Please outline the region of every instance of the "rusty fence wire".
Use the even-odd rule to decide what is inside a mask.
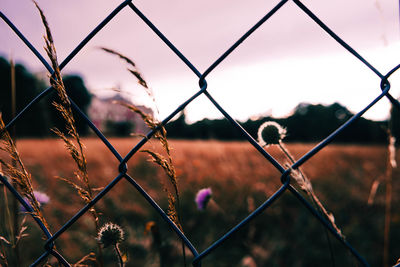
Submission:
[[[334,229],[328,220],[307,200],[292,186],[291,173],[300,167],[333,141],[337,135],[354,123],[368,110],[383,98],[388,98],[392,105],[399,109],[400,104],[390,93],[390,84],[389,79],[392,74],[399,69],[400,65],[395,67],[387,73],[382,73],[372,65],[335,33],[299,0],[292,0],[295,5],[344,48],[372,71],[371,75],[377,75],[381,80],[375,99],[371,99],[370,103],[347,121],[298,160],[291,167],[282,166],[276,159],[263,149],[257,141],[231,117],[207,90],[207,76],[239,46],[244,41],[271,18],[282,7],[287,4],[288,0],[282,0],[264,16],[202,73],[184,56],[152,22],[149,18],[142,13],[131,0],[126,0],[120,4],[100,23],[76,47],[60,64],[61,71],[74,57],[79,56],[80,51],[111,21],[124,9],[130,10],[133,16],[138,16],[175,54],[199,78],[198,91],[179,106],[161,122],[159,127],[150,131],[124,156],[119,153],[102,133],[78,107],[71,99],[72,107],[86,122],[98,137],[111,152],[119,162],[119,174],[105,187],[85,206],[66,223],[54,233],[50,233],[38,218],[32,217],[42,230],[47,240],[43,249],[43,254],[32,262],[31,267],[44,263],[51,254],[64,266],[71,266],[68,260],[56,250],[54,244],[61,235],[74,225],[79,218],[90,210],[94,205],[111,191],[121,180],[125,180],[142,195],[145,200],[157,211],[160,216],[173,230],[192,254],[193,258],[192,266],[201,266],[203,260],[237,232],[250,223],[261,213],[268,212],[268,208],[276,202],[285,194],[292,194],[330,233],[336,239],[352,254],[360,266],[369,266],[365,258]],[[280,179],[282,184],[276,192],[238,224],[203,251],[199,251],[191,242],[180,229],[140,185],[127,172],[127,163],[139,150],[145,144],[152,138],[161,127],[169,123],[171,119],[197,98],[203,94],[260,154],[281,173]],[[0,17],[41,62],[51,75],[55,72],[51,66],[31,43],[24,36],[8,17],[0,11]],[[7,130],[14,125],[37,103],[54,91],[54,87],[49,87],[37,96],[18,114],[6,126]],[[33,211],[32,207],[17,191],[4,175],[0,175],[0,180],[27,211]]]

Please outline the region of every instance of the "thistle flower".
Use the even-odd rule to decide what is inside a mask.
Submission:
[[[258,142],[259,142],[261,146],[274,145],[278,144],[285,138],[286,134],[286,129],[277,123],[272,121],[269,121],[265,122],[259,127],[258,132]]]
[[[50,199],[48,195],[42,192],[38,191],[33,191],[33,193],[36,199],[40,206],[40,207],[46,204],[50,201]],[[27,211],[23,205],[20,206],[20,211],[23,212],[27,212]],[[24,200],[27,202],[29,202],[29,201],[25,196]]]
[[[286,129],[277,123],[272,121],[267,121],[260,126],[258,130],[258,141],[261,146],[277,145],[279,148],[285,155],[290,162],[290,164],[295,164],[296,160],[285,146],[282,141],[285,137],[286,133]],[[332,227],[337,231],[337,233],[343,237],[340,229],[336,226],[333,215],[327,212],[327,211],[318,198],[315,194],[310,180],[308,179],[300,168],[297,168],[297,170],[293,170],[291,175],[303,191],[307,193],[314,203],[323,214],[328,218],[331,223]]]
[[[198,210],[204,210],[212,196],[212,192],[211,188],[205,188],[200,190],[199,190],[197,194],[196,195],[195,201],[197,205]]]
[[[97,240],[105,247],[107,247],[111,245],[115,246],[116,245],[123,241],[124,237],[124,232],[120,226],[112,223],[107,223],[101,227],[99,231]]]

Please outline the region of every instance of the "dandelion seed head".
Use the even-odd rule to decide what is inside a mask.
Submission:
[[[198,210],[204,210],[212,196],[212,192],[211,188],[204,188],[200,190],[199,190],[197,194],[196,195],[195,201],[197,205]]]
[[[280,141],[285,138],[286,134],[286,129],[277,123],[272,121],[269,121],[265,122],[259,127],[258,132],[258,142],[263,146],[270,145],[279,144]]]
[[[103,225],[99,231],[97,240],[105,247],[118,244],[123,241],[124,237],[124,232],[120,226],[112,223],[105,223],[107,224]]]

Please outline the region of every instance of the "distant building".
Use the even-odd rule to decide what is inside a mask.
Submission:
[[[132,102],[123,97],[120,93],[113,96],[101,98],[102,97],[93,96],[91,102],[88,112],[89,117],[95,125],[97,127],[103,132],[109,132],[107,125],[110,125],[110,123],[129,123],[133,125],[133,133],[145,134],[150,130],[141,118],[141,117],[126,107],[117,102],[132,104]],[[153,110],[147,107],[139,105],[134,105],[138,108],[144,112],[153,116]]]

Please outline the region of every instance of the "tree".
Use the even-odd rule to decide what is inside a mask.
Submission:
[[[337,103],[327,106],[325,106],[320,104],[314,105],[306,103],[301,103],[296,107],[293,115],[287,118],[286,122],[282,124],[288,128],[288,139],[294,139],[306,141],[318,141],[326,137],[344,123],[347,119],[351,117],[351,112],[344,107]]]
[[[286,126],[288,130],[288,135],[287,140],[316,141],[320,141],[332,133],[346,122],[353,114],[345,107],[337,103],[326,106],[320,104],[316,105],[302,103],[297,106],[293,115],[289,117],[282,122],[282,125]],[[381,143],[385,141],[385,132],[382,127],[382,122],[374,122],[361,117],[343,131],[335,138],[334,142]]]
[[[44,82],[39,80],[22,65],[18,64],[15,67],[16,101],[16,113],[20,111],[43,90],[46,88]],[[46,104],[42,101],[37,103],[16,122],[16,132],[17,136],[44,136],[48,131],[48,118],[46,114]],[[12,118],[11,89],[11,64],[4,58],[0,57],[0,109],[4,122],[7,124]]]

